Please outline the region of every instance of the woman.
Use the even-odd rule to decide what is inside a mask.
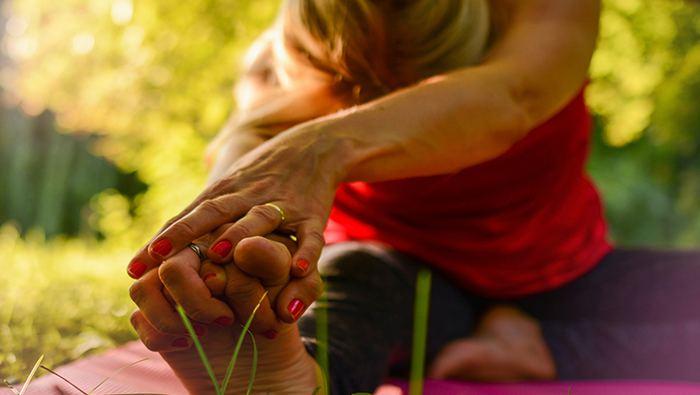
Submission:
[[[316,353],[314,311],[304,311],[318,296],[318,272],[323,273],[328,301],[323,306],[329,323],[330,387],[334,393],[373,390],[409,339],[413,282],[418,267],[427,266],[435,271],[428,350],[430,360],[443,350],[434,369],[444,378],[446,360],[456,366],[480,363],[472,341],[458,340],[474,332],[474,321],[491,305],[507,301],[537,319],[561,378],[651,377],[677,379],[696,378],[699,314],[685,305],[700,294],[695,288],[697,255],[667,252],[611,250],[598,196],[583,169],[588,150],[590,122],[582,96],[597,33],[599,9],[598,0],[456,0],[354,1],[289,0],[284,3],[278,22],[253,47],[247,73],[237,88],[240,114],[213,144],[213,182],[194,202],[168,224],[132,259],[127,272],[138,280],[131,292],[140,309],[133,321],[143,341],[162,354],[193,393],[207,392],[207,380],[193,352],[167,352],[191,346],[180,325],[168,302],[178,301],[198,323],[219,370],[225,369],[234,317],[247,317],[266,287],[272,292],[255,322],[255,332],[263,334],[256,387],[261,391],[313,392],[319,378],[311,355]],[[298,248],[289,257],[281,242],[260,237],[275,232],[298,238]],[[194,241],[206,248],[207,259],[226,266],[204,265],[188,245]],[[504,328],[490,315],[476,332],[503,333]],[[521,326],[531,322],[511,311],[505,320]],[[523,331],[536,340],[540,333],[530,326]],[[224,292],[228,303],[213,297],[206,285],[216,294]],[[552,373],[546,366],[532,376]],[[546,350],[534,352],[546,359]]]

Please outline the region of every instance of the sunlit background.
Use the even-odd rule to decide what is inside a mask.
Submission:
[[[26,374],[34,360],[43,352],[49,367],[135,338],[127,319],[132,308],[126,290],[130,282],[124,271],[131,254],[165,220],[193,198],[206,178],[201,151],[234,106],[230,94],[244,49],[273,19],[279,0],[59,0],[2,0],[0,72],[0,293],[0,377],[11,381]],[[614,239],[621,245],[692,247],[700,243],[700,5],[679,0],[605,0],[600,46],[593,62],[588,98],[596,116],[595,147],[589,167],[604,196]]]

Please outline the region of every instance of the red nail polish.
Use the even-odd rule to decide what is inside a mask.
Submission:
[[[210,279],[216,277],[216,274],[214,273],[208,273],[204,275],[203,280],[205,282]]]
[[[219,325],[224,326],[229,326],[233,324],[233,318],[224,316],[218,318],[214,321]]]
[[[193,323],[193,328],[197,336],[202,336],[206,333],[206,329],[203,325],[195,323]]]
[[[302,301],[298,299],[293,299],[289,304],[288,306],[288,310],[291,314],[293,316],[294,320],[298,320],[298,319],[303,311],[304,307],[304,305]]]
[[[178,338],[172,342],[172,346],[182,348],[188,347],[189,343],[189,341],[185,338]]]
[[[277,334],[278,333],[274,330],[270,330],[263,333],[263,335],[267,338],[271,340],[275,338],[276,338]]]
[[[232,243],[230,241],[226,240],[222,240],[218,242],[212,247],[212,251],[217,255],[221,257],[226,257],[229,253],[230,252],[232,247]]]
[[[132,278],[137,279],[141,277],[145,271],[146,269],[146,265],[139,261],[135,260],[129,264],[127,272]]]
[[[303,259],[299,259],[297,262],[297,266],[300,270],[305,272],[308,268],[310,264],[309,263],[307,260]]]
[[[151,250],[160,256],[163,257],[167,256],[171,251],[172,249],[172,244],[170,240],[166,239],[160,239],[152,245]]]

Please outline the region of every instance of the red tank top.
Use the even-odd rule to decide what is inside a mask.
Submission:
[[[598,193],[583,169],[589,152],[591,121],[582,92],[559,113],[532,131],[503,155],[453,174],[373,183],[356,182],[344,184],[338,189],[326,232],[326,238],[329,243],[352,240],[371,240],[387,244],[397,250],[420,258],[464,288],[485,296],[501,298],[520,296],[552,289],[572,280],[591,269],[611,249],[606,237],[606,226]]]

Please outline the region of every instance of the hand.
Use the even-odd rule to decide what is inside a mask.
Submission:
[[[225,315],[213,319],[222,312],[219,300],[212,302],[212,293],[219,293],[230,305],[241,325],[247,320],[268,286],[269,292],[267,299],[263,301],[251,324],[251,331],[273,338],[288,323],[294,322],[308,305],[317,298],[321,290],[319,273],[288,282],[289,278],[290,250],[294,252],[295,244],[287,237],[269,234],[268,238],[256,237],[243,240],[234,253],[237,264],[229,264],[223,267],[207,262],[200,264],[199,258],[188,248],[164,262],[159,271],[150,271],[134,284],[131,289],[132,298],[141,309],[132,315],[132,323],[147,347],[155,351],[170,351],[176,349],[185,349],[191,347],[191,340],[184,335],[185,329],[171,304],[179,303],[193,322],[198,335],[202,336],[211,329],[204,323],[211,323],[218,326],[233,324],[233,315]],[[203,285],[216,291],[208,293]]]
[[[168,222],[149,244],[140,250],[129,266],[129,274],[136,278],[175,254],[197,238],[215,231],[225,223],[236,222],[221,234],[206,252],[212,261],[219,263],[229,261],[236,246],[243,238],[266,235],[276,230],[296,234],[299,241],[299,250],[294,254],[291,272],[294,277],[302,277],[315,272],[315,266],[324,243],[323,232],[332,203],[336,187],[342,178],[343,161],[338,148],[339,142],[331,138],[319,138],[323,123],[315,122],[300,125],[281,134],[263,144],[243,157],[230,168],[228,174],[209,187],[188,207]],[[285,219],[275,207],[283,209]]]

